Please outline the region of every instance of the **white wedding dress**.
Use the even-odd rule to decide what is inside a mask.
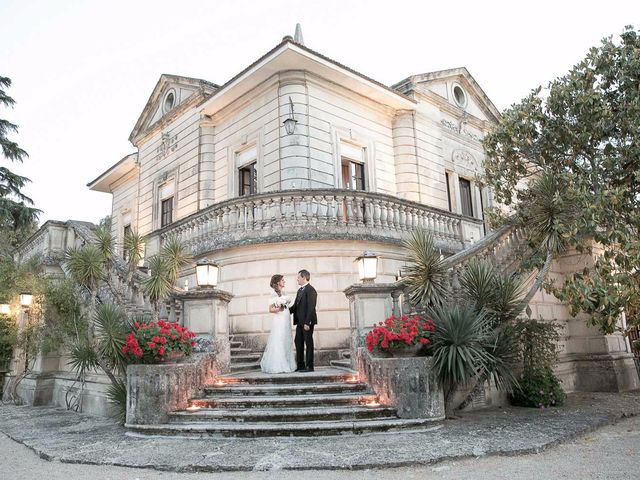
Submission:
[[[285,308],[284,310],[273,315],[271,330],[260,364],[262,372],[269,373],[284,373],[293,372],[296,368],[295,355],[293,349],[293,343],[291,321],[291,315],[289,309]],[[270,306],[275,303],[277,297],[273,297],[270,302]]]

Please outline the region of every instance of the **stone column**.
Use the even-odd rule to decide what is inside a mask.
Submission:
[[[392,293],[398,288],[393,284],[386,283],[384,284],[366,283],[368,284],[354,284],[347,288],[344,292],[349,301],[350,315],[350,346],[352,359],[356,358],[357,348],[365,346],[364,338],[374,324],[384,320],[393,314],[393,304]]]
[[[393,144],[396,169],[396,181],[398,196],[405,199],[418,202],[421,202],[420,193],[419,169],[416,148],[416,143],[414,123],[414,111],[399,111],[394,119],[393,126]]]
[[[289,71],[280,73],[278,92],[280,134],[279,138],[280,150],[281,190],[293,189],[305,189],[310,187],[310,164],[308,104],[305,73],[301,71]],[[294,118],[297,122],[295,128],[295,132],[291,135],[287,135],[283,122],[290,114],[290,97],[294,107]]]
[[[214,203],[214,158],[215,154],[214,135],[214,125],[210,120],[206,119],[201,120],[200,127],[199,150],[200,154],[199,163],[199,210],[206,208]]]

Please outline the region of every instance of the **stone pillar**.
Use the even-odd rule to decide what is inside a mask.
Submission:
[[[206,208],[214,203],[214,158],[215,154],[214,135],[214,126],[212,122],[206,119],[201,121],[200,128],[200,145],[199,149],[200,153],[199,164],[199,210]]]
[[[405,199],[413,201],[420,202],[420,188],[418,159],[416,152],[416,143],[414,123],[414,111],[399,111],[394,119],[393,126],[393,143],[396,172],[396,181],[398,196]]]
[[[296,189],[305,189],[311,187],[311,181],[309,139],[308,102],[305,72],[301,71],[289,71],[280,73],[278,92],[279,118],[280,128],[280,154],[281,190]],[[295,128],[295,132],[291,135],[287,135],[283,122],[290,114],[290,97],[294,107],[294,118],[297,122]]]
[[[347,288],[344,292],[349,301],[350,317],[350,346],[352,359],[356,358],[357,348],[365,346],[364,338],[374,324],[384,320],[393,314],[393,304],[392,293],[398,288],[393,284],[386,283],[384,284],[366,283],[368,284],[354,284]]]

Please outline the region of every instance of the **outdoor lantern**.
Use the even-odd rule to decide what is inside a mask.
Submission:
[[[218,282],[219,266],[213,262],[206,260],[199,261],[196,266],[196,274],[197,282],[198,286],[203,288],[210,287],[215,287]]]
[[[370,251],[366,251],[356,259],[358,265],[359,277],[363,282],[368,283],[372,283],[377,276],[377,268],[378,256],[374,253]]]
[[[10,313],[10,305],[6,303],[0,303],[0,314],[5,315],[9,315]]]
[[[31,293],[27,292],[24,292],[20,294],[20,305],[24,307],[28,307],[31,306],[33,297]]]
[[[294,105],[291,97],[289,97],[290,109],[289,115],[283,122],[287,135],[293,135],[297,121],[294,117]]]

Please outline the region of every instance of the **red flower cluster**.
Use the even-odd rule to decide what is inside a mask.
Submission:
[[[425,345],[429,345],[431,332],[435,331],[436,327],[432,320],[426,320],[418,315],[411,317],[404,315],[401,317],[391,316],[383,322],[379,322],[368,334],[366,338],[367,350],[372,351],[377,347],[384,350],[392,348],[399,348],[420,344]]]
[[[195,343],[192,339],[197,335],[177,323],[172,323],[161,320],[157,322],[145,323],[134,322],[135,329],[127,335],[125,344],[121,350],[133,363],[153,363],[164,358],[167,353],[176,351],[182,352],[186,355],[190,354]]]

